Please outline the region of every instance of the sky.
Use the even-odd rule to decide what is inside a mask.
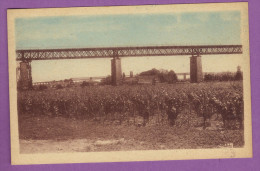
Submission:
[[[38,49],[94,47],[142,46],[171,45],[218,45],[241,44],[240,11],[230,11],[228,12],[204,12],[152,14],[113,15],[85,16],[64,16],[48,17],[26,18],[16,18],[15,25],[16,49]],[[32,72],[33,82],[57,80],[79,77],[85,77],[106,76],[111,74],[111,66],[110,59],[82,59],[66,60],[32,61]],[[189,56],[170,56],[166,57],[136,57],[122,58],[122,71],[129,75],[131,70],[135,74],[152,68],[174,70],[176,73],[181,72],[189,72]],[[203,55],[202,60],[203,72],[213,72],[236,71],[236,67],[244,62],[242,55]]]

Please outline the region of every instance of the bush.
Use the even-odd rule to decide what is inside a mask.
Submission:
[[[40,85],[38,89],[39,90],[41,91],[47,89],[49,88],[45,85]]]
[[[169,71],[171,72],[165,73],[161,73],[163,72],[159,73],[158,77],[160,81],[160,82],[164,83],[162,82],[173,83],[177,82],[177,76],[173,70]]]
[[[107,77],[101,80],[101,85],[108,85],[112,84],[112,80],[111,76],[107,76]]]
[[[173,70],[171,70],[168,74],[168,78],[167,82],[169,83],[173,83],[177,82],[177,76]]]
[[[89,82],[83,81],[81,85],[81,87],[90,86],[94,84]]]
[[[236,78],[236,74],[231,72],[224,72],[220,73],[211,73],[205,74],[204,79],[204,81],[230,81],[237,80]]]
[[[64,87],[60,84],[59,83],[56,87],[56,89],[62,89]]]
[[[143,72],[138,75],[142,76],[146,76],[157,75],[161,72],[160,71],[154,68],[153,69],[146,71]]]

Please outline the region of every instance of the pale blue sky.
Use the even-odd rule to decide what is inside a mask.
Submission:
[[[51,17],[23,18],[16,19],[16,49],[68,48],[87,47],[103,47],[126,46],[172,45],[216,45],[241,44],[240,31],[240,12],[234,11],[230,12],[177,13],[167,14],[156,14],[146,15],[142,14],[130,15],[114,15],[92,16],[73,16]],[[104,76],[110,74],[110,59],[86,59],[82,60],[35,61],[32,62],[33,82],[63,79],[73,77]],[[176,57],[164,57],[122,58],[122,69],[127,75],[131,70],[137,73],[151,68],[172,69],[178,72],[189,72],[189,56],[178,56]],[[217,55],[215,56],[207,56],[203,57],[203,70],[207,72],[214,71],[234,71],[241,60],[233,61],[239,57],[239,55],[227,55],[231,63],[224,67],[222,63],[220,68],[218,64],[223,56]],[[216,63],[215,67],[207,67],[211,62]]]

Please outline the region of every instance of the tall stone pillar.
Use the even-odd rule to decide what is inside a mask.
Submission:
[[[201,56],[197,55],[194,55],[190,57],[190,82],[193,83],[198,83],[202,81],[203,81],[203,77],[202,68]]]
[[[21,89],[26,90],[32,88],[32,79],[31,70],[31,66],[30,62],[26,62],[22,61],[24,62],[20,62],[20,74],[18,84],[18,88]]]
[[[114,57],[111,61],[111,73],[112,81],[112,85],[119,85],[121,83],[122,79],[121,61],[121,59],[116,57],[115,59]]]

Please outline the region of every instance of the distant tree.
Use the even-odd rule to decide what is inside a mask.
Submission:
[[[167,75],[168,75],[168,79],[167,77],[168,81],[167,79],[168,83],[176,83],[177,81],[177,76],[173,70],[170,70]]]
[[[81,87],[89,86],[92,85],[88,82],[84,81],[81,83]]]
[[[146,71],[143,72],[138,75],[142,76],[146,76],[157,75],[161,72],[160,71],[154,68],[153,69]]]
[[[165,73],[160,73],[159,72],[158,77],[161,83],[167,82],[167,75],[163,74]]]
[[[110,85],[112,82],[112,80],[111,76],[107,76],[107,77],[101,80],[101,84],[106,85]]]
[[[235,76],[235,80],[243,80],[243,76],[241,71],[237,71],[236,75]]]
[[[157,77],[157,79],[162,83],[166,83],[164,82],[170,83],[174,83],[178,81],[176,73],[172,70],[169,71],[169,72],[166,70],[158,70],[154,68],[153,69],[146,71],[143,72],[138,75],[141,76],[150,76],[155,79],[151,81],[155,81]]]
[[[231,72],[223,72],[221,73],[211,73],[205,74],[204,79],[204,81],[229,81],[236,80],[236,74]]]
[[[210,74],[205,74],[204,77],[204,81],[212,81],[212,75]]]

